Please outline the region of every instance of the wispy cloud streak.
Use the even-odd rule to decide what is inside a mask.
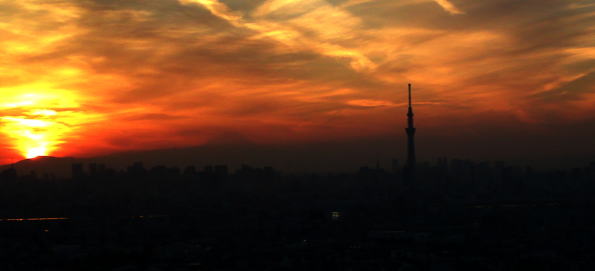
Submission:
[[[441,6],[444,10],[454,15],[460,14],[464,14],[464,12],[459,9],[452,4],[452,3],[447,0],[434,0],[437,4]]]

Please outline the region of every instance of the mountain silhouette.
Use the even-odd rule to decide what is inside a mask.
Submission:
[[[0,166],[0,170],[4,170],[10,168],[14,168],[19,175],[27,175],[34,174],[41,178],[45,175],[49,177],[53,176],[57,178],[71,177],[72,163],[78,163],[80,160],[72,157],[39,156],[34,158],[22,160],[12,164]]]
[[[159,165],[180,167],[193,166],[202,167],[210,165],[227,165],[232,169],[237,169],[246,164],[258,167],[270,166],[285,172],[351,172],[363,165],[372,166],[379,160],[383,167],[389,168],[391,159],[399,158],[400,154],[394,150],[399,148],[394,140],[373,139],[375,140],[352,140],[316,143],[266,145],[245,143],[237,144],[210,143],[206,145],[191,147],[120,152],[107,155],[91,157],[58,157],[46,156],[23,160],[9,165],[0,166],[0,170],[14,167],[19,175],[26,175],[34,171],[42,178],[44,173],[60,177],[71,177],[72,163],[82,163],[85,171],[90,163],[102,164],[110,168],[121,170],[136,162],[140,161],[147,167]]]

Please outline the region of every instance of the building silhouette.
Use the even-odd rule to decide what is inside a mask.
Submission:
[[[416,129],[414,126],[414,115],[412,107],[411,85],[409,82],[408,87],[408,104],[407,123],[407,127],[405,129],[407,136],[407,157],[406,168],[405,173],[406,171],[406,177],[409,179],[413,178],[416,163],[415,144],[415,140],[414,140]]]

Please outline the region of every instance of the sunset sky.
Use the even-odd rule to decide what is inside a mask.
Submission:
[[[548,159],[595,154],[595,1],[562,0],[195,0],[0,0],[0,162],[8,163],[39,155],[87,157],[133,150],[179,148],[212,144],[240,144],[285,145],[340,141],[366,142],[377,139],[383,142],[394,140],[394,156],[403,156],[407,82],[413,84],[419,150],[423,159],[443,155],[490,159],[525,154]]]

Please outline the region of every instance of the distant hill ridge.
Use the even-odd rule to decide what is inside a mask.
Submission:
[[[34,158],[22,160],[12,164],[4,165],[0,166],[0,170],[4,170],[10,168],[14,168],[20,176],[24,175],[35,174],[42,179],[44,175],[51,176],[58,178],[71,177],[71,172],[72,164],[80,162],[77,158],[69,157],[39,156]]]

